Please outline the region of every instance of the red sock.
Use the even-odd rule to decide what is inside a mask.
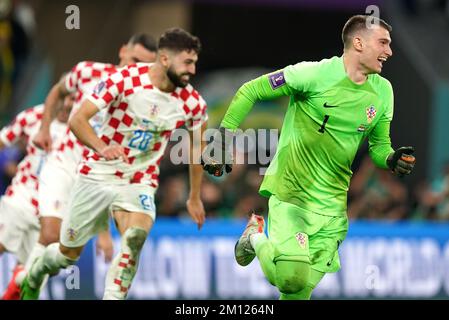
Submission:
[[[13,275],[9,283],[7,288],[4,293],[1,299],[4,300],[19,300],[20,298],[20,288],[16,283],[16,278],[19,273],[24,270],[24,269],[23,265],[17,265],[14,269],[13,271]]]

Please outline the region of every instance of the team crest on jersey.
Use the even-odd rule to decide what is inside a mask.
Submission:
[[[159,110],[159,107],[157,105],[153,104],[154,105],[151,105],[149,109],[149,113],[150,119],[154,119],[158,116],[160,108]]]
[[[78,233],[79,232],[73,229],[74,228],[70,228],[67,230],[67,234],[68,236],[70,241],[74,241]]]
[[[307,241],[308,237],[307,234],[299,232],[295,235],[296,240],[297,240],[299,245],[302,249],[306,249],[307,245]]]
[[[369,124],[370,123],[372,122],[372,121],[376,115],[376,110],[374,106],[372,105],[366,109],[367,120]]]
[[[93,94],[99,95],[101,91],[105,88],[105,83],[104,81],[100,81],[94,88],[93,92],[95,93]]]

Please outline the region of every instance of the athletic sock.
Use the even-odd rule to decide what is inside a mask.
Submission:
[[[45,279],[46,275],[56,273],[60,268],[65,268],[70,265],[74,265],[78,259],[71,259],[62,254],[59,249],[59,243],[54,243],[47,246],[42,256],[36,259],[30,270],[28,274],[28,283],[31,288],[36,288],[41,286]]]
[[[250,240],[260,264],[263,271],[268,280],[272,285],[276,286],[275,281],[276,273],[274,259],[274,248],[271,242],[264,233],[255,233],[250,236]]]

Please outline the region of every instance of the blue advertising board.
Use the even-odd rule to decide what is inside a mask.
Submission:
[[[441,223],[409,223],[363,222],[350,222],[350,229],[346,239],[339,249],[342,268],[338,273],[326,275],[313,294],[314,299],[380,299],[391,298],[404,299],[444,299],[449,297],[449,224]],[[142,252],[138,272],[129,293],[129,299],[278,299],[278,294],[275,288],[268,283],[256,261],[245,267],[238,266],[233,257],[234,244],[244,228],[246,222],[241,220],[208,220],[201,231],[190,220],[159,218],[150,234]],[[105,276],[109,265],[105,263],[103,257],[96,255],[94,239],[86,247],[77,266],[69,268],[50,280],[41,298],[46,299],[101,299],[103,293]],[[11,255],[0,256],[0,290],[5,288],[15,262]],[[116,253],[120,242],[118,234],[113,230]]]

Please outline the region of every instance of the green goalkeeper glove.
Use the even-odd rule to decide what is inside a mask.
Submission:
[[[214,134],[212,142],[207,145],[202,154],[201,159],[201,163],[205,171],[212,175],[217,176],[223,176],[223,169],[225,169],[226,173],[230,173],[232,170],[233,159],[232,150],[232,144],[234,133],[231,131],[221,126],[218,131]]]
[[[387,160],[387,164],[391,171],[400,177],[410,174],[414,167],[416,160],[414,156],[412,155],[414,151],[414,147],[400,147],[388,156]]]

